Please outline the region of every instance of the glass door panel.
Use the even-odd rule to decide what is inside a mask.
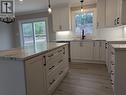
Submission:
[[[27,49],[28,47],[29,50],[33,50],[34,47],[34,51],[38,51],[42,49],[42,48],[46,48],[47,40],[47,24],[46,19],[43,20],[33,20],[35,21],[32,20],[28,22],[21,23],[22,31],[23,45],[23,47]]]
[[[34,35],[33,30],[32,23],[23,23],[22,25],[23,39],[23,43],[24,47],[29,48],[34,46],[34,36],[33,38]]]
[[[32,23],[34,24],[35,40],[36,49],[38,49],[38,50],[42,48],[45,48],[46,45],[45,44],[47,43],[46,30],[46,22],[44,21],[40,21]]]

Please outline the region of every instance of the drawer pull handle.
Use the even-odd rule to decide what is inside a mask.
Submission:
[[[53,66],[49,68],[49,70],[53,69],[55,66]]]
[[[59,50],[58,53],[62,52],[62,50]]]
[[[51,57],[55,55],[53,54],[52,54],[47,57]]]
[[[113,87],[114,85],[114,83],[110,83],[112,84]]]
[[[60,75],[64,72],[62,71],[58,74]]]
[[[63,60],[61,60],[57,63],[59,63],[63,62]]]
[[[113,54],[115,53],[111,52],[112,55],[115,55]]]
[[[53,79],[51,83],[50,81],[50,85],[52,85],[55,81],[55,79]]]

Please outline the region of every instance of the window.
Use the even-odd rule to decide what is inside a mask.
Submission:
[[[47,42],[47,27],[46,20],[34,20],[32,21],[26,21],[21,23],[21,28],[22,32],[21,30],[22,34],[21,32],[22,36],[22,42],[23,40],[22,44],[24,48],[29,48],[29,50],[32,46],[33,47],[38,50],[45,47],[45,45]]]
[[[85,31],[85,35],[91,35],[93,31],[93,18],[94,14],[93,11],[86,11],[88,12],[85,12],[81,13],[83,12],[78,12],[74,13],[73,20],[73,26],[75,34],[81,34],[83,29]]]

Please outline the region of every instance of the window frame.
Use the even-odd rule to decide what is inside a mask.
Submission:
[[[24,48],[24,40],[23,36],[24,38],[23,33],[22,24],[28,23],[32,23],[33,36],[34,46],[35,44],[35,39],[34,35],[35,37],[34,31],[34,27],[33,23],[35,22],[39,22],[44,21],[46,22],[46,37],[47,43],[49,41],[49,37],[48,26],[48,18],[47,17],[43,17],[43,18],[29,19],[24,20],[20,20],[18,24],[19,24],[20,36],[20,46]]]
[[[76,30],[75,26],[76,28],[75,17],[77,14],[81,14],[83,13],[79,10],[75,10],[77,11],[72,11],[72,19],[71,17],[72,21],[72,30],[75,37],[80,37],[81,35],[81,33],[76,33],[75,28]],[[94,16],[93,17],[93,31],[91,35],[91,37],[94,33],[95,29],[95,22],[96,24],[95,17],[96,14],[94,8],[89,8],[91,9],[87,9],[83,11],[85,12],[89,13],[87,12],[92,12]]]

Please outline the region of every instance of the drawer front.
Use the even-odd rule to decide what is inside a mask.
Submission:
[[[48,62],[46,68],[47,73],[49,73],[53,71],[53,70],[57,68],[57,66],[61,65],[59,64],[64,64],[64,56],[62,57],[56,57],[58,58],[53,61]]]
[[[55,84],[55,83],[59,77],[63,75],[65,68],[66,67],[62,64],[60,65],[54,70],[50,73],[48,75],[48,80],[47,85],[48,83],[48,88],[54,84]]]
[[[59,48],[50,52],[46,54],[46,62],[49,63],[47,62],[53,60],[59,56],[62,56],[63,55],[65,51],[64,47],[60,47],[62,48]]]
[[[57,80],[57,76],[56,72],[55,73],[48,75],[47,84],[47,86],[48,88],[55,84],[56,80]]]

